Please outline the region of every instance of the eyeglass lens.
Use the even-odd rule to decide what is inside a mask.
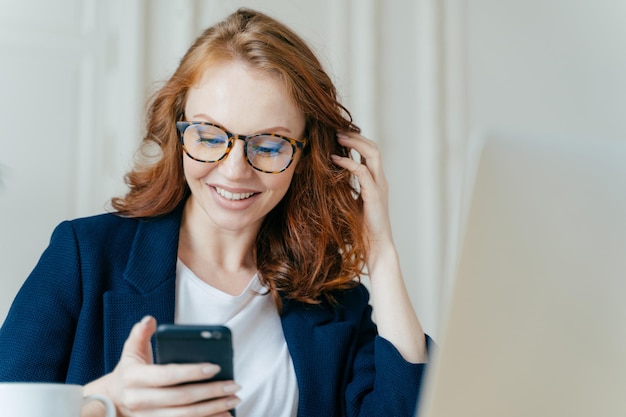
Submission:
[[[249,162],[256,169],[266,172],[279,172],[285,169],[291,162],[294,150],[290,142],[280,137],[269,135],[255,135],[247,138],[245,151]],[[215,162],[223,158],[228,149],[229,141],[227,133],[215,126],[198,124],[188,126],[183,133],[183,143],[188,153],[195,159],[207,162]]]

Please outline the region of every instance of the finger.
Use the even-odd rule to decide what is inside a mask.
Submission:
[[[231,417],[231,414],[227,411],[233,409],[241,402],[239,398],[233,396],[219,399],[182,406],[178,407],[156,410],[159,417],[172,417],[195,416],[201,417],[208,416],[219,417],[226,416]]]
[[[185,405],[181,406],[140,409],[136,410],[129,408],[124,409],[124,415],[136,417],[192,417],[190,416],[204,417],[208,416],[215,417],[232,417],[228,410],[234,409],[241,401],[238,397],[232,396],[198,403]]]
[[[155,365],[147,365],[128,367],[124,376],[125,382],[130,386],[161,387],[174,386],[182,383],[203,381],[214,377],[220,370],[220,366],[210,363],[201,363],[197,364],[177,364]]]
[[[368,167],[350,158],[343,157],[336,155],[331,155],[333,162],[337,165],[349,171],[357,178],[360,188],[360,192],[363,199],[366,200],[374,193],[375,187],[374,179]]]
[[[347,170],[351,173],[359,178],[359,182],[363,178],[369,176],[371,179],[371,174],[367,166],[351,158],[338,156],[333,154],[331,157],[334,163],[339,166]]]
[[[150,341],[152,335],[156,329],[156,320],[150,316],[145,316],[142,320],[134,325],[129,336],[125,342],[122,352],[120,361],[129,360],[144,364],[149,364],[153,363],[152,349]]]
[[[355,150],[364,157],[368,159],[373,158],[379,155],[379,151],[377,143],[355,132],[337,132],[337,137],[338,141],[346,146],[351,148]]]
[[[376,143],[356,133],[348,133],[338,132],[337,138],[340,145],[347,147],[356,151],[360,154],[361,158],[360,164],[367,166],[375,180],[383,179],[381,157],[380,152]]]
[[[216,382],[187,384],[181,386],[165,388],[146,388],[133,390],[133,395],[126,400],[125,406],[130,410],[153,409],[177,407],[218,399],[227,398],[234,398],[234,393],[242,388],[232,381],[214,381]]]

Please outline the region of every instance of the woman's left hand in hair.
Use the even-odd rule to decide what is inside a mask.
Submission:
[[[333,155],[332,158],[335,164],[348,170],[357,178],[364,206],[365,238],[369,246],[367,261],[367,268],[371,286],[371,299],[374,306],[379,334],[393,344],[407,361],[415,363],[427,361],[427,356],[424,332],[413,308],[404,283],[397,252],[393,239],[388,204],[388,185],[382,167],[382,159],[376,143],[355,132],[342,132],[337,135],[339,144],[357,152],[363,157],[361,161]]]
[[[339,132],[336,137],[341,145],[354,150],[361,156],[361,161],[349,158],[333,155],[334,163],[350,171],[358,181],[361,195],[364,204],[365,236],[371,251],[376,251],[380,245],[388,245],[393,244],[392,234],[388,206],[388,184],[383,171],[381,155],[376,143],[355,132]]]

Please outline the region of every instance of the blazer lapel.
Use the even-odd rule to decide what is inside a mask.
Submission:
[[[133,325],[146,315],[153,315],[159,323],[173,323],[175,311],[175,298],[176,264],[180,223],[182,212],[180,208],[166,216],[145,220],[140,220],[130,250],[129,258],[123,277],[127,284],[127,288],[104,293],[104,329],[106,337],[105,356],[105,364],[106,372],[110,372],[116,365],[119,360],[124,343]]]
[[[294,366],[299,388],[299,396],[298,417],[336,416],[344,414],[344,406],[338,395],[338,390],[343,386],[347,377],[343,372],[344,365],[349,359],[347,346],[354,335],[354,327],[351,323],[340,320],[329,305],[323,303],[319,305],[305,305],[289,300],[283,299],[284,308],[281,317],[285,337]],[[323,403],[319,398],[334,399]],[[332,346],[345,347],[339,351]]]

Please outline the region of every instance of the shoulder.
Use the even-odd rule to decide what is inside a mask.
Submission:
[[[359,306],[363,307],[369,305],[369,291],[363,283],[359,283],[353,288],[339,291],[335,291],[331,293],[332,297],[336,300],[339,306],[352,306],[354,307]]]
[[[282,294],[283,304],[283,314],[297,312],[307,315],[333,317],[340,320],[346,319],[350,316],[360,316],[370,308],[369,303],[369,293],[366,287],[361,283],[359,283],[352,288],[343,290],[331,291],[326,298],[323,295],[317,304],[313,304],[303,303],[289,298],[284,294]]]
[[[370,295],[368,290],[363,283],[359,282],[354,287],[347,289],[329,291],[326,296],[322,295],[318,304],[302,304],[304,306],[331,311],[349,310],[366,308],[369,304]],[[301,303],[293,302],[297,304]]]
[[[55,227],[52,237],[52,241],[63,239],[71,238],[78,241],[92,241],[105,240],[109,241],[114,240],[122,235],[131,234],[135,231],[140,220],[136,219],[122,217],[112,213],[106,213],[97,215],[69,220],[64,221]]]
[[[330,295],[331,299],[326,299],[322,302],[320,307],[330,312],[335,319],[341,321],[359,322],[366,317],[370,317],[371,313],[371,307],[369,303],[370,298],[369,293],[365,285],[359,283],[354,287],[349,289],[333,291]]]
[[[80,248],[79,250],[88,254],[93,250],[104,250],[116,253],[121,251],[127,252],[133,247],[151,247],[154,251],[160,247],[169,248],[177,243],[177,237],[180,226],[181,212],[177,210],[163,216],[146,218],[134,218],[124,217],[114,213],[107,213],[65,221],[57,226],[52,237],[53,244],[59,241],[71,241]]]
[[[115,228],[120,228],[118,227],[126,228],[130,227],[135,228],[140,219],[123,217],[115,213],[103,213],[87,217],[78,218],[64,222],[78,231],[87,230],[93,230]]]
[[[106,213],[64,221],[55,228],[51,240],[51,245],[60,244],[65,245],[72,244],[77,246],[82,251],[105,247],[116,252],[120,250],[129,250],[133,244],[152,245],[161,242],[172,240],[174,235],[178,233],[180,222],[180,213],[173,212],[163,216],[147,218],[134,218],[124,217],[114,213]]]
[[[57,234],[63,234],[72,233],[80,240],[106,239],[109,241],[127,237],[138,232],[138,230],[158,232],[171,229],[177,230],[180,220],[180,213],[176,211],[163,216],[146,218],[139,218],[125,217],[115,213],[106,213],[64,221],[57,226],[54,233]]]
[[[127,251],[132,242],[137,228],[138,220],[120,217],[113,213],[107,213],[64,221],[57,225],[52,233],[48,246],[40,262],[46,259],[50,262],[61,262],[69,265],[79,259],[83,262],[89,259],[100,256],[105,252]]]

